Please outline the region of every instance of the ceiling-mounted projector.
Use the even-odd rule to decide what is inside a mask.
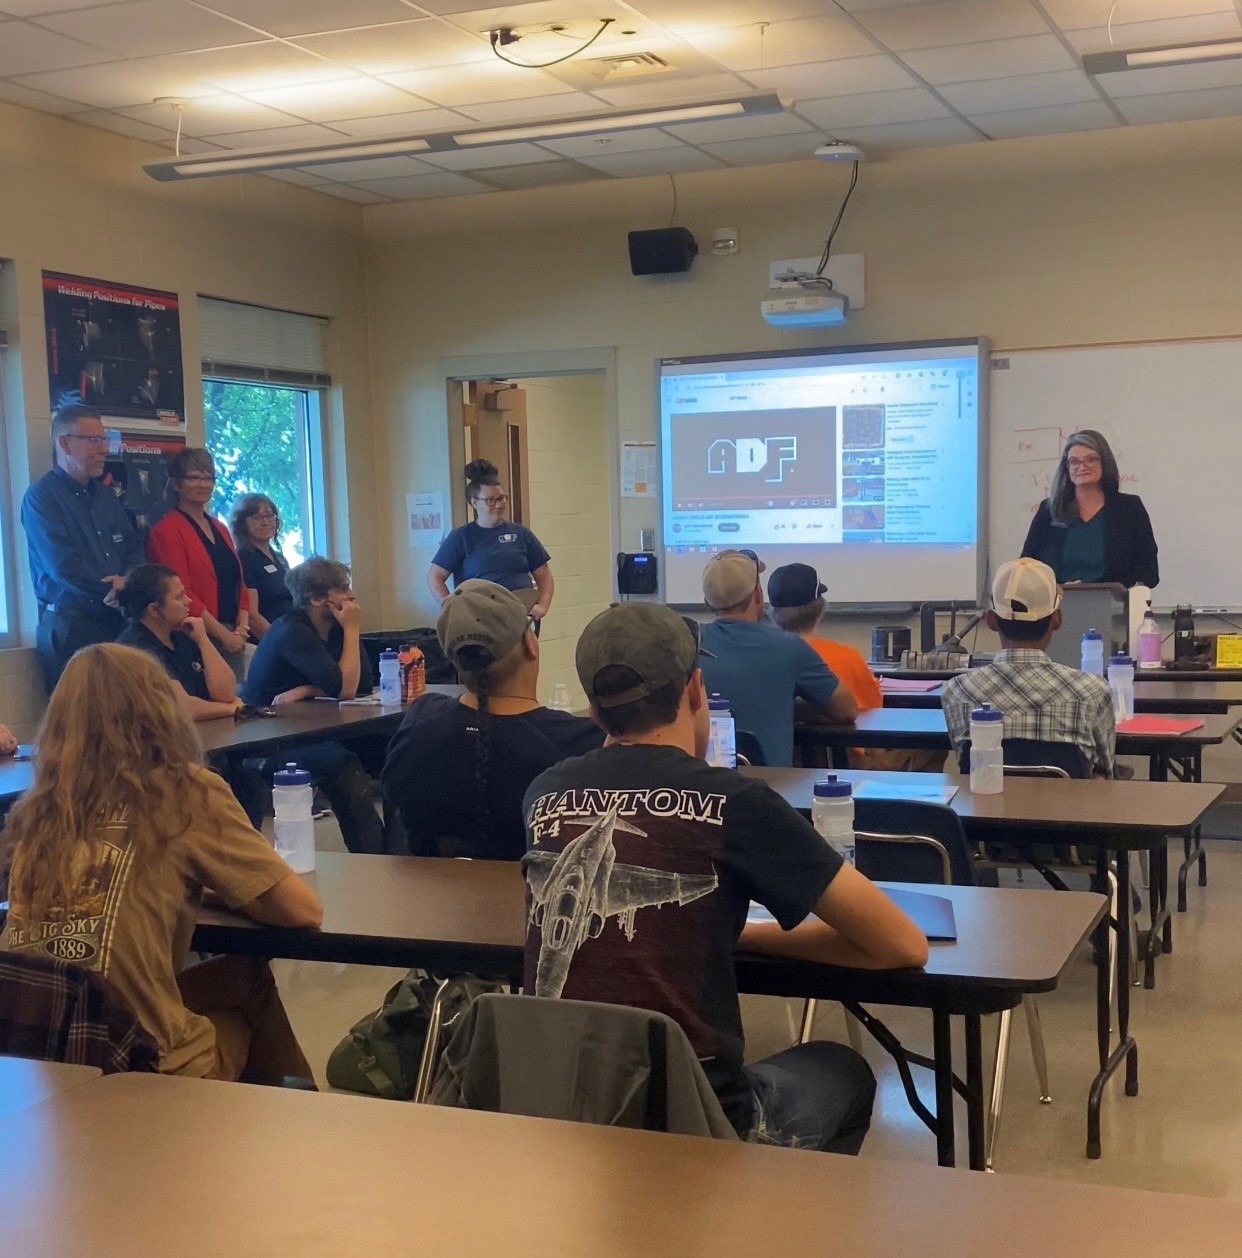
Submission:
[[[810,291],[801,291],[761,302],[761,314],[766,322],[776,327],[814,327],[839,325],[846,321],[849,310],[849,300],[846,295],[823,287]]]

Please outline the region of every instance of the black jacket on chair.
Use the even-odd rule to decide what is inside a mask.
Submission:
[[[1105,522],[1105,570],[1101,578],[1102,582],[1116,582],[1128,588],[1140,584],[1154,588],[1159,582],[1158,551],[1149,516],[1139,496],[1118,492],[1107,495]],[[1032,520],[1022,552],[1022,557],[1033,557],[1049,564],[1060,578],[1059,568],[1067,529],[1052,522],[1049,504],[1045,499]]]

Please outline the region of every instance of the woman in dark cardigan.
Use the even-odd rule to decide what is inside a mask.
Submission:
[[[1040,506],[1031,523],[1021,555],[1038,559],[1052,567],[1060,583],[1116,582],[1128,588],[1138,584],[1154,588],[1159,582],[1158,551],[1149,516],[1139,496],[1119,492],[1120,479],[1117,462],[1105,438],[1096,430],[1082,430],[1069,435],[1051,483],[1049,497]]]

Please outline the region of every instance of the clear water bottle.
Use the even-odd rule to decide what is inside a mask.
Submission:
[[[275,850],[296,873],[310,873],[315,867],[314,824],[312,814],[313,787],[310,774],[292,762],[273,775],[273,790]]]
[[[1003,713],[987,703],[971,711],[970,724],[971,749],[970,756],[970,791],[975,794],[991,794],[1002,793],[1004,785],[1003,764]]]
[[[854,866],[856,855],[856,843],[854,823],[854,804],[850,783],[838,780],[835,775],[829,775],[826,779],[815,783],[813,788],[812,823],[825,842],[840,856],[844,863]]]
[[[553,696],[548,706],[552,710],[572,713],[573,709],[572,701],[567,684],[558,682],[555,687]]]
[[[402,698],[401,671],[397,651],[390,649],[386,649],[380,654],[379,665],[380,683],[379,687],[380,701],[383,706],[398,706]]]
[[[1104,676],[1104,655],[1102,634],[1098,629],[1090,628],[1083,635],[1081,645],[1081,670],[1087,673],[1102,677]]]
[[[1115,719],[1117,723],[1127,720],[1134,715],[1134,679],[1135,673],[1133,660],[1128,655],[1118,654],[1110,658],[1108,674],[1108,681],[1112,697]]]
[[[712,694],[709,698],[709,735],[707,755],[707,762],[717,767],[736,768],[736,732],[735,723],[727,699],[719,694]]]
[[[1156,669],[1162,667],[1161,648],[1161,631],[1153,613],[1150,600],[1148,600],[1145,614],[1138,631],[1138,665],[1141,670]]]

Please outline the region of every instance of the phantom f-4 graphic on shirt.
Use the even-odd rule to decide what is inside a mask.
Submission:
[[[556,853],[537,849],[529,852],[523,863],[532,899],[531,919],[542,931],[535,987],[537,996],[558,997],[563,992],[573,957],[585,940],[599,938],[609,917],[615,917],[627,942],[634,942],[637,914],[640,909],[668,904],[685,905],[713,892],[719,884],[716,875],[690,875],[618,862],[613,837],[617,829],[646,838],[646,831],[618,819],[616,807],[596,818],[552,823],[589,827]]]
[[[71,906],[50,908],[44,920],[34,925],[29,923],[24,905],[14,900],[6,924],[6,941],[10,951],[39,953],[106,975],[115,937],[119,906],[124,898],[132,867],[133,851],[128,839],[128,815],[123,809],[105,819],[93,862],[75,880],[77,890]]]

